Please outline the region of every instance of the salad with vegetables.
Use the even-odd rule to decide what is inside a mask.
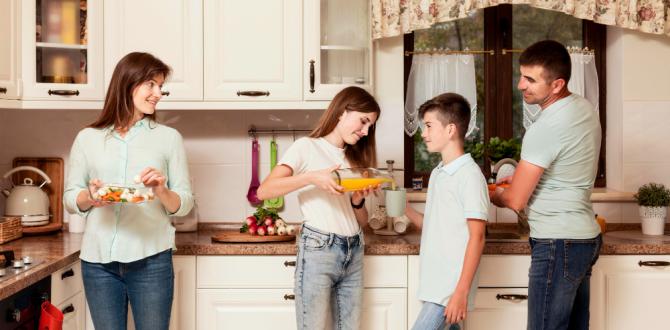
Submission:
[[[100,200],[115,203],[133,203],[137,204],[153,200],[155,196],[151,190],[144,191],[139,188],[128,187],[119,185],[113,185],[106,185],[101,188],[95,193],[93,195],[94,198]]]

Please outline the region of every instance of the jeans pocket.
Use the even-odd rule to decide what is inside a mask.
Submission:
[[[302,237],[304,249],[307,250],[311,250],[311,251],[323,249],[326,245],[327,243],[327,239],[321,237],[310,235],[306,235]]]
[[[599,243],[597,239],[591,239],[587,240],[564,240],[564,278],[576,284],[580,283],[590,271],[593,264],[597,258],[599,246]]]

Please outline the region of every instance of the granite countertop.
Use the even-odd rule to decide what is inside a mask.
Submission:
[[[0,282],[0,300],[9,296],[66,266],[78,260],[81,243],[83,234],[61,233],[42,236],[29,236],[0,245],[0,250],[14,250],[16,258],[28,255],[44,261],[25,273]],[[191,233],[176,233],[176,255],[295,255],[296,251],[295,241],[278,243],[213,243],[210,236],[222,231],[210,228]],[[640,239],[610,236],[606,233],[601,254],[608,255],[664,254],[670,256],[670,235],[662,238],[648,238]],[[365,235],[366,242],[365,253],[369,255],[418,255],[420,244],[420,232],[413,232],[398,236],[379,236],[370,232]],[[491,255],[497,254],[526,255],[531,253],[526,239],[504,239],[502,240],[488,240],[483,253]]]

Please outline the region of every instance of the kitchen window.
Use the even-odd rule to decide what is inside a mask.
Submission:
[[[499,5],[481,10],[473,11],[468,18],[437,24],[428,29],[414,31],[403,38],[405,51],[440,49],[459,50],[493,50],[495,54],[482,53],[474,54],[477,96],[477,126],[479,130],[472,133],[466,140],[466,153],[477,143],[497,136],[504,139],[515,138],[522,139],[524,132],[521,94],[516,88],[519,77],[518,58],[521,50],[535,42],[546,39],[554,39],[567,46],[584,47],[594,51],[599,84],[599,113],[603,134],[599,159],[599,165],[595,187],[605,187],[605,130],[606,124],[605,83],[605,54],[606,32],[605,26],[577,18],[558,12],[534,8],[526,5]],[[439,161],[440,155],[428,153],[422,140],[420,130],[412,137],[405,135],[404,146],[405,187],[410,187],[412,178],[423,177],[425,187],[432,169]],[[412,56],[408,54],[404,60],[405,82],[405,94],[407,91],[407,81],[412,62]],[[484,156],[479,162],[486,176],[490,175],[490,163]]]

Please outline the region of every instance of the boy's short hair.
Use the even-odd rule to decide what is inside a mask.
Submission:
[[[460,140],[464,141],[467,132],[471,117],[470,104],[463,96],[455,93],[443,93],[427,101],[420,106],[418,111],[420,118],[423,118],[426,113],[434,111],[438,114],[438,120],[445,126],[452,123],[456,126]]]
[[[539,66],[543,68],[545,73],[545,79],[550,80],[563,79],[567,85],[571,76],[571,59],[569,53],[563,44],[553,40],[543,40],[533,44],[524,50],[521,54],[518,61],[521,66]]]

